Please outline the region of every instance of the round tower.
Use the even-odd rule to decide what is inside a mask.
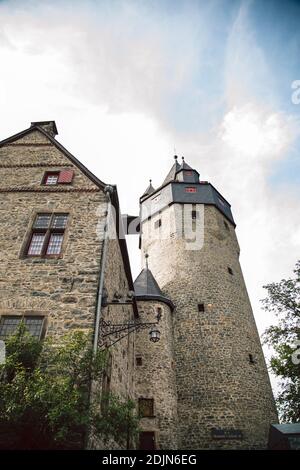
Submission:
[[[163,295],[146,262],[146,266],[141,272],[135,281],[134,286],[140,320],[144,323],[155,323],[159,315],[157,327],[161,333],[160,341],[152,343],[149,339],[149,330],[143,330],[136,335],[135,344],[135,392],[141,418],[140,425],[141,430],[138,448],[147,450],[162,449],[178,449],[177,431],[178,427],[177,416],[177,397],[173,337],[173,326],[172,315],[174,308],[172,301]]]
[[[199,173],[183,161],[180,165],[176,156],[175,162],[162,185],[156,190],[151,184],[140,199],[141,247],[143,264],[145,253],[149,254],[149,266],[163,293],[171,299],[175,306],[173,317],[174,352],[178,405],[178,449],[220,448],[247,449],[266,448],[269,426],[278,420],[267,370],[261,345],[239,261],[239,247],[235,232],[235,225],[230,205],[210,183],[199,181]]]

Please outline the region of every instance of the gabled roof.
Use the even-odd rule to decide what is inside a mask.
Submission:
[[[57,131],[55,121],[41,121],[39,122],[32,122],[31,127],[1,141],[0,142],[0,147],[4,146],[36,130],[48,138],[51,143],[59,150],[76,166],[97,186],[104,191],[107,185],[98,178],[89,170],[74,156],[61,144],[44,129],[40,124],[52,123],[52,128]],[[119,235],[118,239],[123,260],[126,274],[130,290],[134,289],[126,241],[122,222],[119,224],[120,216],[120,208],[117,189],[115,185],[111,185],[113,189],[111,196],[111,201],[116,211],[116,230]],[[135,316],[138,316],[136,304],[134,300],[133,307]]]
[[[160,288],[151,271],[147,267],[143,269],[134,282],[134,286],[135,296],[136,300],[157,300],[165,303],[170,306],[171,310],[173,310],[174,306],[173,302],[162,293]]]
[[[59,133],[58,132],[55,121],[54,120],[52,121],[39,121],[33,122],[31,123],[31,127],[35,126],[37,125],[41,127],[45,127],[48,132],[55,136]]]
[[[36,130],[43,134],[44,136],[48,138],[51,143],[59,150],[92,181],[99,187],[104,190],[106,184],[99,179],[89,170],[73,155],[49,133],[45,129],[38,124],[42,124],[45,121],[37,123],[32,123],[30,128],[24,130],[12,136],[0,141],[0,147],[13,142]],[[56,128],[55,121],[50,121],[53,122]]]

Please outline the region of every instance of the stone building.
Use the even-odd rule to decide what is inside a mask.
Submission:
[[[121,298],[127,298],[128,292],[134,290],[125,238],[104,237],[105,226],[110,224],[109,213],[115,212],[118,223],[119,205],[116,187],[105,185],[86,168],[55,139],[57,132],[55,122],[33,122],[29,128],[5,140],[0,143],[0,293],[0,339],[5,339],[23,318],[30,332],[39,338],[48,335],[62,336],[72,328],[94,332],[101,318],[116,323],[132,320],[138,316],[136,303],[102,306],[104,294],[106,299],[113,299],[116,291]],[[134,398],[133,367],[133,352],[134,336],[129,336],[111,348],[110,368],[104,385],[124,397]],[[97,347],[99,333],[94,335],[94,347]]]
[[[31,334],[41,338],[46,335],[61,336],[74,327],[93,332],[93,347],[110,347],[110,367],[102,381],[106,388],[121,396],[135,398],[141,418],[140,449],[266,448],[269,426],[278,420],[262,349],[239,262],[239,247],[230,205],[210,183],[200,181],[198,172],[184,162],[176,161],[161,186],[155,190],[151,184],[140,199],[139,235],[143,269],[133,284],[124,233],[133,233],[122,221],[116,186],[105,184],[95,176],[56,140],[57,130],[54,121],[32,122],[29,128],[0,142],[0,293],[0,339],[5,339],[23,318]],[[109,331],[109,322],[126,328],[123,338],[113,335],[103,336],[103,331]],[[160,341],[149,341],[149,327],[153,340],[160,333]]]

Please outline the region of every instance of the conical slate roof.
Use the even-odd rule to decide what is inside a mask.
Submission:
[[[134,285],[135,296],[137,300],[156,300],[161,301],[169,305],[173,311],[174,306],[171,300],[164,296],[159,287],[151,271],[146,267],[141,272],[135,280]]]
[[[163,185],[171,181],[175,180],[176,173],[180,170],[181,167],[177,161],[177,157],[178,158],[176,155],[174,156],[175,162],[170,170],[163,183]]]
[[[149,180],[150,184],[149,185],[141,197],[144,198],[142,197],[148,196],[154,192],[155,190],[155,189],[152,185],[152,181],[151,179]]]
[[[185,161],[183,156],[182,158],[182,165],[181,163],[179,171],[180,170],[193,170]]]

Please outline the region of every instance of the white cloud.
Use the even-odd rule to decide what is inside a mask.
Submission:
[[[240,107],[235,107],[231,110],[227,112],[223,120],[221,132],[222,132],[221,138],[239,157],[246,156],[250,164],[252,159],[259,157],[261,161],[272,160],[282,157],[299,130],[299,122],[290,116],[286,116],[282,113],[276,112],[271,113],[265,110],[260,106],[249,103]]]
[[[299,252],[299,206],[295,188],[288,186],[273,187],[270,180],[274,164],[285,159],[299,132],[299,121],[279,110],[273,90],[273,77],[264,53],[248,23],[249,2],[244,1],[229,32],[225,52],[225,63],[213,59],[220,51],[211,31],[219,28],[211,2],[182,8],[180,13],[151,9],[147,2],[112,2],[0,2],[0,61],[2,65],[0,77],[0,135],[4,138],[27,127],[31,121],[55,119],[58,125],[60,141],[105,182],[118,184],[122,210],[133,214],[138,212],[138,199],[152,176],[154,186],[159,186],[172,163],[173,147],[186,156],[186,160],[200,171],[202,179],[209,179],[231,203],[241,247],[241,261],[260,332],[272,320],[260,311],[259,299],[264,296],[262,285],[290,274]],[[225,71],[222,97],[211,92],[209,80],[204,80],[207,70],[216,70],[221,63]],[[136,240],[131,239],[133,262],[134,276],[139,270],[139,254]],[[202,132],[207,120],[201,118],[205,113],[214,115],[215,128]],[[176,130],[170,123],[174,112],[179,117]],[[181,105],[186,109],[192,108],[193,113],[182,113]],[[227,107],[220,111],[225,102]]]

